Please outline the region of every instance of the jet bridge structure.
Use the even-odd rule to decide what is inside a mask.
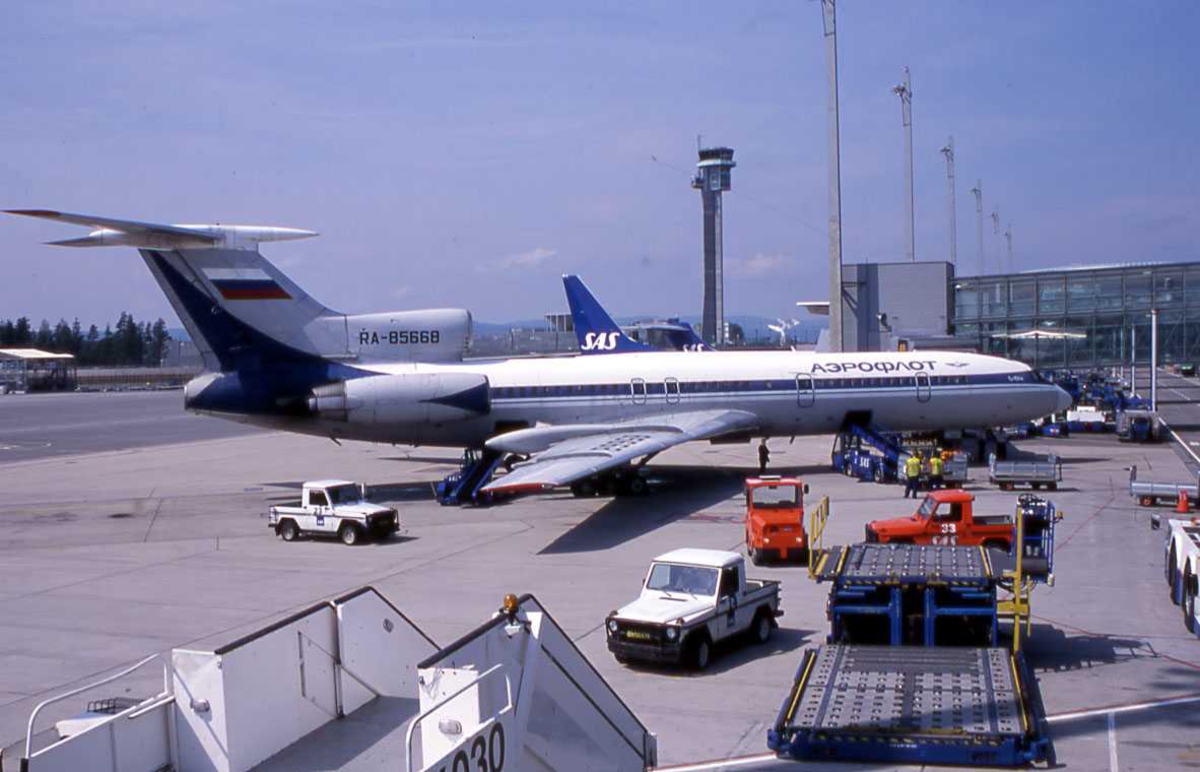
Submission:
[[[506,596],[504,607],[491,619],[445,648],[437,645],[373,587],[365,588],[312,606],[214,650],[173,650],[164,666],[164,690],[152,698],[58,724],[61,737],[50,744],[32,744],[41,710],[52,702],[93,699],[95,690],[156,659],[151,657],[119,674],[44,702],[31,715],[20,772],[162,772],[231,772],[291,770],[297,768],[430,771],[476,769],[511,770],[643,772],[656,763],[656,741],[533,596]]]

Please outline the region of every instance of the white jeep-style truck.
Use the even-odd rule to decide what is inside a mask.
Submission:
[[[776,619],[784,614],[779,607],[779,581],[746,579],[744,558],[738,553],[714,550],[689,548],[676,550],[657,557],[652,563],[643,583],[641,594],[635,601],[609,614],[605,621],[608,648],[620,663],[634,660],[685,664],[701,672],[709,665],[714,645],[746,633],[757,643],[766,643],[777,625]]]
[[[303,483],[302,500],[294,504],[271,506],[267,524],[285,541],[292,541],[302,535],[337,536],[344,544],[353,545],[369,537],[386,540],[399,530],[400,522],[397,510],[368,502],[365,493],[365,486],[345,480],[321,480]]]

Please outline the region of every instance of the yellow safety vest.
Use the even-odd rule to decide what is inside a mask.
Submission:
[[[916,456],[909,456],[905,464],[905,469],[907,477],[917,477],[920,473],[921,464],[919,460]]]
[[[943,472],[943,461],[939,456],[935,456],[931,459],[930,466],[932,475],[941,475]]]

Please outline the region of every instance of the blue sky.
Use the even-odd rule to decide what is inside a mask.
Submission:
[[[726,197],[726,307],[731,314],[794,315],[794,301],[826,297],[826,74],[819,2],[496,3],[294,2],[107,2],[62,1],[0,6],[0,208],[43,207],[165,222],[219,221],[314,228],[321,239],[269,246],[263,251],[326,305],[348,311],[463,305],[485,320],[528,318],[565,307],[558,276],[579,272],[615,314],[697,314],[701,298],[700,203],[689,184],[697,137],[736,149],[735,189]],[[900,107],[891,90],[907,64],[913,77],[917,259],[948,257],[945,165],[938,150],[953,133],[957,147],[959,273],[977,273],[972,184],[982,178],[985,208],[1013,225],[1017,269],[1098,262],[1198,259],[1200,105],[1196,83],[1200,5],[1193,2],[839,2],[845,261],[891,261],[904,256],[904,190]],[[147,271],[132,250],[56,250],[37,243],[82,234],[66,226],[7,218],[0,221],[0,317],[111,319],[126,308],[139,317],[172,316]],[[988,219],[985,239],[993,257],[1003,248]]]

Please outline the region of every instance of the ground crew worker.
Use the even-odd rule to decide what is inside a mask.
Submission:
[[[916,498],[921,470],[921,460],[919,452],[915,452],[910,454],[905,462],[905,468],[906,480],[904,498]]]
[[[944,462],[940,453],[935,452],[930,461],[930,488],[935,490],[941,488],[943,483],[943,466]]]
[[[770,453],[767,443],[767,439],[763,438],[760,443],[758,450],[758,454],[760,475],[765,474],[766,469],[769,461]]]

